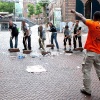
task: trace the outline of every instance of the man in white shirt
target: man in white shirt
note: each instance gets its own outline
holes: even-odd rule
[[[22,29],[24,34],[23,39],[24,50],[31,50],[31,32],[30,28],[26,25],[25,21],[22,21]],[[28,45],[27,47],[27,43],[28,41]]]

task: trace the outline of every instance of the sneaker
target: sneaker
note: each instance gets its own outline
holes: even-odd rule
[[[81,89],[80,92],[86,95],[91,96],[91,93],[86,92],[86,90],[85,89]]]

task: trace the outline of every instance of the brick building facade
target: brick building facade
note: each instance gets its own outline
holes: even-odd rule
[[[75,10],[81,13],[87,18],[92,18],[95,11],[100,10],[100,0],[56,0],[56,2],[51,2],[49,5],[49,21],[52,21],[53,23],[54,17],[54,12],[55,8],[61,8],[61,21],[64,22],[74,21],[76,19],[80,19],[78,18],[74,16],[73,17],[70,11],[72,9],[77,9]],[[29,16],[28,15],[27,5],[32,2],[31,1],[31,0],[30,1],[30,3],[29,0],[28,1],[28,2],[23,2],[24,9],[23,10],[23,16],[25,17]],[[37,16],[33,16],[32,19],[37,22],[36,17],[37,19]],[[43,15],[40,15],[41,20],[43,21],[44,17],[43,19]],[[42,23],[44,22],[39,22]]]
[[[96,10],[100,11],[100,0],[57,0],[57,1],[54,5],[54,3],[49,5],[50,12],[49,15],[50,21],[53,20],[53,16],[54,16],[53,12],[56,7],[61,8],[62,22],[74,21],[76,19],[80,19],[78,18],[74,16],[73,17],[70,11],[72,9],[77,9],[75,10],[81,13],[87,18],[92,18],[95,11],[98,11]]]

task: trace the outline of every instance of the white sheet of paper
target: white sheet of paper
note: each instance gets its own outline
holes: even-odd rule
[[[34,65],[36,66],[27,66],[27,67],[26,71],[31,72],[46,72],[46,70],[43,66],[39,65]]]

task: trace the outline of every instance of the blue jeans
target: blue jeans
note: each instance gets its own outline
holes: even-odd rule
[[[10,36],[10,48],[13,48],[13,38],[15,37],[15,46],[14,47],[17,48],[18,42],[18,36],[12,36],[11,38]]]
[[[58,50],[59,48],[59,46],[57,40],[57,32],[52,32],[51,37],[51,44],[53,44],[53,40],[55,40],[55,43]]]

